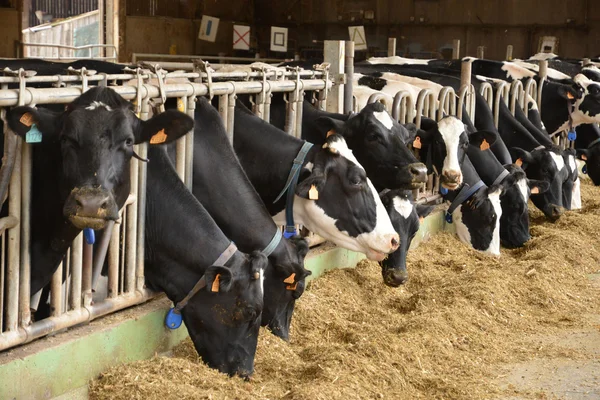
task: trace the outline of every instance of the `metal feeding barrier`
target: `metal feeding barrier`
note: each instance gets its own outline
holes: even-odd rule
[[[144,270],[144,249],[146,164],[133,158],[130,162],[131,191],[117,221],[109,225],[95,244],[88,244],[81,233],[74,241],[50,282],[50,317],[33,322],[31,311],[39,309],[42,291],[30,294],[31,270],[30,215],[32,147],[9,130],[8,125],[4,123],[4,157],[0,175],[0,195],[4,200],[8,194],[8,216],[0,220],[0,351],[28,342],[46,335],[146,301],[157,295],[145,287]],[[304,71],[296,68],[271,70],[264,68],[249,72],[214,73],[205,62],[195,62],[191,72],[169,72],[156,65],[144,64],[139,68],[115,75],[97,74],[84,68],[69,75],[53,76],[36,75],[24,70],[4,71],[5,75],[0,77],[0,107],[4,122],[7,108],[19,105],[35,106],[70,103],[94,85],[108,85],[125,99],[133,102],[136,114],[143,120],[148,119],[152,108],[164,111],[164,104],[168,98],[177,98],[177,108],[193,117],[197,96],[219,97],[219,111],[232,142],[235,101],[237,94],[250,95],[254,113],[268,122],[272,93],[283,93],[287,102],[286,132],[301,137],[302,103],[305,92],[310,92],[320,108],[324,109],[332,86],[327,65],[320,66],[320,70]],[[190,189],[192,183],[193,131],[177,142],[175,163],[178,174]],[[107,261],[106,293],[101,295],[101,272]],[[147,157],[147,144],[135,145],[135,151],[142,159]],[[66,87],[34,87],[40,84]]]

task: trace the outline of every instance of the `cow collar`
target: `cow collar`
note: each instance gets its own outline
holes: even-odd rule
[[[481,188],[485,186],[484,181],[480,180],[472,186],[466,183],[464,184],[459,192],[452,202],[446,213],[446,221],[452,224],[452,214],[461,204],[467,200]]]
[[[295,188],[297,184],[301,168],[304,162],[306,156],[314,144],[305,141],[293,162],[293,164],[287,179],[285,186],[273,202],[276,203],[283,195],[287,190],[286,205],[285,209],[286,217],[286,224],[285,231],[283,235],[286,239],[288,239],[298,234],[297,233],[294,222],[293,213],[293,206],[295,194]]]
[[[282,234],[278,227],[275,233],[268,245],[262,250],[262,253],[267,257],[269,257],[273,252],[279,244],[281,242]]]
[[[567,126],[568,130],[567,135],[568,140],[575,141],[577,136],[573,124],[573,119],[572,115],[575,110],[575,103],[573,102],[567,101],[568,115],[568,119]],[[566,124],[563,124],[554,132],[550,136],[551,138],[555,136],[565,129],[562,127]]]
[[[505,178],[509,175],[509,171],[505,169],[500,173],[500,174],[495,180],[492,184],[492,186],[499,184],[504,181]]]
[[[593,147],[595,145],[599,143],[600,143],[600,138],[598,138],[594,140],[587,146],[587,149],[589,149]]]
[[[184,298],[168,311],[165,320],[166,327],[170,329],[176,329],[180,327],[182,322],[181,310],[185,307],[191,298],[207,285],[205,275],[204,273],[191,290]],[[224,266],[231,258],[237,250],[237,247],[232,241],[225,250],[210,266]],[[219,291],[214,289],[211,291]]]

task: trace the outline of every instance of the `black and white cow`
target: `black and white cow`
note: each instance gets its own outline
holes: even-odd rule
[[[203,275],[209,288],[194,296],[183,310],[183,317],[197,349],[206,362],[224,372],[245,375],[251,374],[262,305],[261,272],[266,265],[266,258],[259,253],[248,257],[236,251],[226,266],[210,266],[230,243],[199,203],[186,189],[172,170],[164,152],[153,150],[154,145],[166,144],[184,136],[193,126],[193,120],[183,113],[168,111],[145,121],[137,118],[128,102],[111,89],[95,86],[60,111],[54,112],[43,108],[17,107],[7,115],[8,123],[14,132],[23,137],[32,132],[41,135],[41,142],[33,146],[31,221],[31,294],[47,284],[74,239],[83,228],[102,229],[109,220],[115,220],[130,191],[129,170],[134,144],[148,142],[152,144],[149,154],[153,160],[149,167],[146,228],[146,275],[150,286],[163,289],[173,301],[180,301]],[[218,273],[220,283],[214,284]]]
[[[393,287],[397,287],[405,283],[408,279],[408,274],[406,260],[407,254],[413,239],[418,231],[420,226],[420,220],[428,215],[433,210],[434,206],[422,205],[414,203],[411,191],[407,190],[386,190],[380,194],[381,199],[389,215],[393,225],[400,238],[400,247],[381,262],[383,280],[386,285]]]
[[[222,120],[217,111],[204,97],[197,99],[195,114],[194,156],[193,171],[193,193],[207,210],[227,237],[234,241],[240,250],[246,252],[263,249],[267,249],[278,229],[262,201],[241,167],[229,141]],[[265,272],[264,306],[262,313],[262,325],[268,326],[273,333],[287,341],[289,335],[289,328],[296,299],[300,297],[304,289],[305,277],[311,273],[304,268],[304,258],[308,250],[308,243],[300,237],[289,239],[281,238],[275,248],[270,249],[269,264]]]
[[[399,238],[378,195],[360,163],[356,159],[341,135],[331,134],[322,146],[313,146],[306,155],[295,192],[293,211],[295,223],[302,224],[310,230],[342,247],[364,253],[371,259],[379,261],[399,247]],[[252,114],[244,105],[238,102],[235,109],[234,140],[234,149],[248,177],[277,223],[284,224],[286,201],[285,196],[273,202],[286,185],[293,162],[303,145],[303,141],[289,135]]]
[[[410,189],[420,187],[426,180],[426,167],[418,161],[400,139],[410,136],[414,137],[416,131],[414,127],[404,127],[393,120],[381,104],[375,103],[366,107],[356,114],[352,116],[330,113],[316,109],[308,101],[303,101],[302,138],[316,145],[323,145],[329,133],[334,132],[342,136],[358,161],[365,169],[374,186],[379,190],[386,188],[403,188]],[[285,124],[285,103],[274,97],[271,109],[271,123],[281,130]]]

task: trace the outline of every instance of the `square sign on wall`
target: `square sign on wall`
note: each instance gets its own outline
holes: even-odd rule
[[[250,26],[234,25],[233,28],[233,49],[245,50],[249,50],[250,46]]]
[[[348,26],[350,41],[354,41],[354,46],[355,50],[366,50],[368,49],[365,35],[364,26]]]
[[[271,43],[270,50],[280,52],[287,52],[288,28],[277,27],[271,26]]]
[[[219,18],[203,15],[201,22],[200,31],[198,37],[198,39],[207,41],[211,42],[215,42],[219,23]]]

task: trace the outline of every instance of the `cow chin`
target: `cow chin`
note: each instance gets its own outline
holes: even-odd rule
[[[76,228],[80,229],[84,229],[88,228],[96,230],[100,230],[105,228],[107,224],[108,220],[102,218],[92,217],[88,217],[75,215],[70,217],[69,220]]]
[[[386,258],[387,254],[375,251],[375,250],[370,249],[365,253],[368,259],[379,262],[383,261]]]

